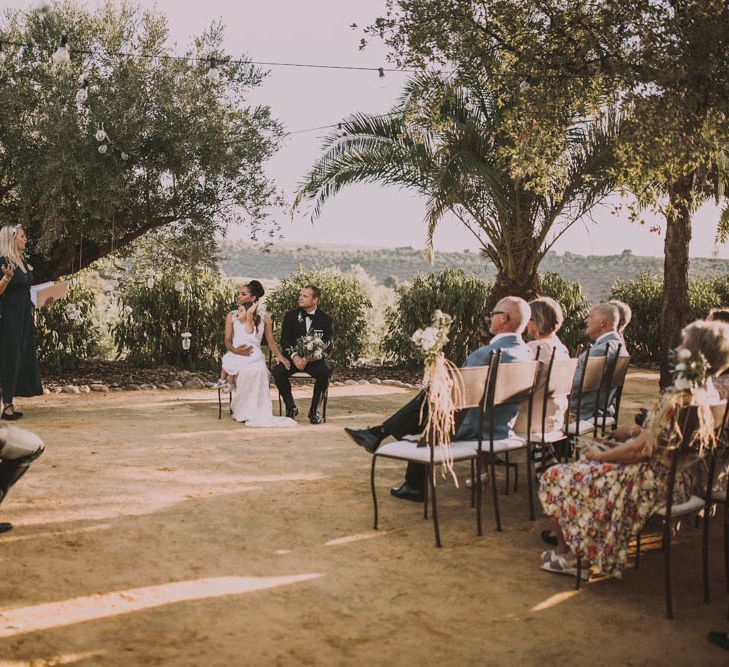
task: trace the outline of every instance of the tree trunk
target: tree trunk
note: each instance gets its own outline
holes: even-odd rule
[[[667,226],[664,247],[664,287],[662,301],[660,353],[660,384],[662,388],[671,384],[669,368],[669,353],[680,341],[681,330],[688,323],[690,316],[690,306],[688,289],[689,248],[691,237],[691,204],[692,180],[691,176],[685,176],[669,186],[670,209],[666,217]]]

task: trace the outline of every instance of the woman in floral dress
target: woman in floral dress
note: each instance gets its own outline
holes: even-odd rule
[[[593,573],[617,576],[626,564],[629,543],[642,529],[648,519],[659,506],[664,504],[669,471],[668,450],[678,444],[680,436],[676,429],[675,418],[679,407],[686,405],[698,405],[705,415],[711,415],[710,406],[718,398],[711,385],[711,377],[729,367],[729,326],[723,323],[698,321],[686,327],[682,333],[682,345],[676,350],[679,361],[674,371],[674,386],[662,396],[649,414],[645,428],[619,429],[605,448],[590,447],[576,463],[554,466],[545,472],[541,481],[539,495],[546,515],[554,522],[558,543],[556,549],[542,553],[542,570],[576,575],[576,553],[591,563]],[[689,472],[681,472],[676,479],[674,502],[683,502],[690,493],[691,480]],[[708,443],[714,433],[710,416],[699,435]],[[586,577],[590,568],[584,567]]]

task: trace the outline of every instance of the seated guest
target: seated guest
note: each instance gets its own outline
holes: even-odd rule
[[[619,320],[617,330],[625,346],[624,331],[631,321],[632,319],[632,309],[627,303],[614,299],[607,302],[617,307],[619,314]]]
[[[531,429],[533,433],[541,433],[543,408],[548,366],[553,350],[555,350],[555,360],[569,359],[569,351],[557,335],[564,319],[561,307],[557,301],[548,297],[541,297],[530,302],[531,317],[527,325],[527,332],[531,340],[526,344],[532,352],[534,358],[540,360],[540,365],[536,390],[532,401]],[[550,397],[546,404],[545,433],[560,431],[564,428],[565,417],[568,406],[567,395]],[[549,451],[536,451],[536,471],[539,475],[543,467],[557,463],[550,445],[547,445]],[[528,426],[528,402],[523,402],[520,408],[514,431],[521,435],[526,434]]]
[[[43,453],[44,445],[39,437],[27,430],[11,426],[1,426],[0,431],[0,504],[4,500],[9,490],[27,471],[31,463]],[[7,532],[13,527],[11,523],[0,523],[0,533]]]
[[[532,355],[521,335],[525,328],[531,312],[526,301],[517,297],[507,297],[498,302],[490,314],[490,331],[493,335],[491,342],[473,352],[465,361],[464,367],[481,366],[487,365],[492,351],[502,350],[501,363],[531,361]],[[345,428],[345,432],[358,444],[373,453],[386,437],[391,436],[398,440],[407,435],[417,434],[423,431],[427,415],[421,414],[425,392],[420,392],[417,396],[382,424],[371,428],[358,430]],[[426,465],[408,462],[404,484],[391,490],[393,496],[403,499],[421,501],[424,493],[426,477]],[[518,402],[498,406],[495,410],[494,439],[503,439],[514,435],[513,429],[519,408]],[[479,416],[477,407],[469,409],[455,436],[454,440],[477,440]],[[484,420],[482,438],[489,440],[489,418]]]
[[[589,353],[590,357],[596,357],[607,356],[612,361],[620,345],[620,356],[628,356],[627,350],[623,340],[618,330],[620,319],[620,312],[616,306],[610,303],[602,303],[592,307],[585,321],[587,335],[593,343]],[[580,420],[591,420],[594,416],[597,405],[597,391],[584,393],[581,398]],[[577,415],[579,383],[586,360],[586,353],[583,352],[580,356],[574,383],[571,401],[571,413]],[[608,412],[612,410],[612,400],[610,406]]]
[[[606,575],[618,573],[626,564],[628,544],[641,530],[654,511],[665,503],[669,468],[667,452],[680,441],[681,433],[676,424],[676,417],[681,406],[691,404],[706,408],[712,405],[710,377],[700,385],[705,391],[682,389],[688,378],[682,377],[681,389],[672,386],[656,403],[648,416],[645,428],[634,427],[634,433],[624,443],[607,442],[608,447],[588,449],[577,463],[553,466],[542,475],[539,494],[546,515],[553,521],[558,543],[556,549],[542,553],[542,568],[549,571],[576,575],[576,555],[579,554],[591,564],[593,572]],[[707,359],[709,375],[717,375],[729,366],[729,327],[720,323],[698,321],[683,329],[680,350],[686,350],[696,360],[702,355]],[[676,479],[674,503],[684,502],[690,493],[691,479],[688,471],[682,471]],[[701,437],[708,439],[712,428],[710,423]]]

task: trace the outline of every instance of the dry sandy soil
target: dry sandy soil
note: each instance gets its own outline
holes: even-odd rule
[[[542,522],[528,522],[525,489],[501,499],[505,531],[495,533],[490,505],[486,504],[486,534],[478,539],[466,491],[446,481],[439,490],[444,548],[435,549],[431,522],[424,521],[419,506],[391,498],[386,490],[401,479],[402,465],[381,464],[381,531],[372,531],[368,455],[343,436],[342,426],[373,424],[412,394],[392,387],[358,386],[333,389],[328,424],[285,430],[251,430],[218,415],[213,391],[156,391],[94,395],[51,395],[21,403],[28,415],[21,424],[43,436],[48,449],[2,505],[2,519],[12,521],[16,529],[0,538],[0,665],[529,665],[726,665],[729,655],[705,641],[709,628],[728,629],[718,520],[713,520],[712,561],[712,604],[701,602],[699,531],[684,526],[675,549],[675,621],[664,619],[661,554],[655,550],[621,580],[596,581],[575,593],[572,580],[538,570]],[[628,417],[654,385],[652,373],[633,373],[624,412]]]

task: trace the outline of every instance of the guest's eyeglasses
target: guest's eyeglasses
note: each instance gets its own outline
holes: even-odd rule
[[[493,316],[498,314],[505,315],[509,316],[508,315],[505,311],[498,310],[494,310],[489,313],[489,317],[493,317]]]

